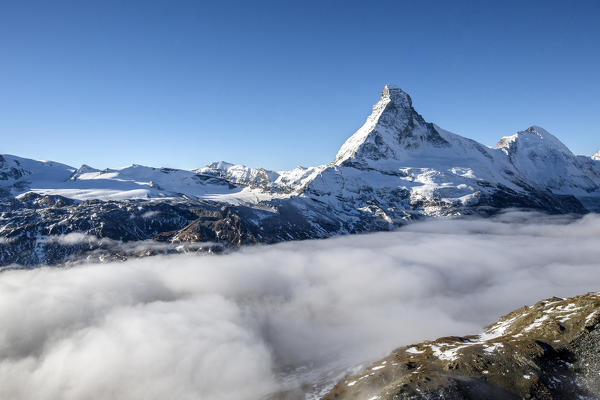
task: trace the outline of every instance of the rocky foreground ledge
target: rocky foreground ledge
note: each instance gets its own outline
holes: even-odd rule
[[[328,400],[359,399],[366,400],[435,399],[600,399],[600,293],[590,293],[568,299],[554,298],[541,301],[533,306],[525,307],[512,312],[487,328],[480,336],[448,337],[400,348],[356,375],[347,377],[337,384],[323,399]]]

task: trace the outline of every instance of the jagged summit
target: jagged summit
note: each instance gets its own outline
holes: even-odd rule
[[[410,96],[404,91],[399,87],[395,85],[388,84],[384,86],[384,87],[381,93],[381,99],[386,99],[393,103],[397,106],[407,109],[412,109],[412,100]]]
[[[374,161],[384,159],[400,159],[407,150],[413,150],[428,145],[439,147],[450,145],[439,133],[432,124],[426,122],[413,108],[412,100],[408,94],[398,87],[393,85],[386,85],[383,89],[379,101],[373,106],[372,111],[364,125],[349,138],[341,147],[335,159],[335,164],[363,164],[369,160]]]

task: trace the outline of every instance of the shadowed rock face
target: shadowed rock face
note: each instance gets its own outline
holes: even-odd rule
[[[60,196],[31,193],[15,198],[0,199],[0,266],[19,264],[24,266],[53,265],[83,261],[100,261],[121,260],[126,258],[194,251],[215,251],[260,243],[268,244],[286,241],[325,238],[337,235],[390,230],[401,225],[407,220],[422,218],[420,209],[441,206],[444,211],[441,215],[492,215],[505,208],[513,207],[537,209],[553,213],[586,212],[583,208],[569,196],[562,198],[541,194],[535,198],[502,191],[487,199],[482,199],[481,206],[451,208],[441,205],[435,200],[424,199],[405,205],[408,200],[401,192],[387,193],[389,204],[398,204],[395,208],[382,211],[382,205],[366,200],[369,207],[359,208],[344,206],[336,207],[309,197],[302,197],[274,200],[251,206],[185,199],[165,199],[106,201],[95,200],[77,201]]]
[[[600,293],[591,293],[567,299],[553,298],[539,302],[533,306],[519,309],[503,317],[497,322],[489,326],[481,335],[464,337],[446,337],[397,349],[389,356],[373,364],[361,373],[343,379],[325,396],[324,400],[454,399],[595,399],[600,398]]]
[[[6,199],[0,202],[0,266],[19,264],[24,266],[53,265],[82,261],[106,261],[153,255],[197,251],[216,251],[246,245],[328,237],[339,232],[349,233],[384,229],[376,219],[369,219],[367,214],[349,222],[344,220],[345,216],[341,211],[329,210],[318,203],[310,200],[271,202],[268,207],[233,206],[229,204],[207,201],[179,200],[137,200],[107,201],[91,200],[78,202],[59,196],[52,196],[29,193],[17,199]]]
[[[427,123],[423,118],[413,107],[412,100],[408,94],[398,87],[391,85],[386,85],[382,91],[380,100],[373,106],[373,110],[364,126],[345,142],[337,154],[335,162],[341,164],[351,162],[355,159],[379,160],[384,159],[396,159],[402,156],[402,152],[406,150],[417,149],[427,144],[437,147],[449,147],[450,143],[442,137],[431,123]]]

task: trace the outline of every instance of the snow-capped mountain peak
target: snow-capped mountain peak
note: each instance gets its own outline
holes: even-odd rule
[[[523,178],[533,186],[550,190],[562,194],[577,194],[582,196],[599,190],[597,171],[583,164],[583,160],[576,156],[557,138],[539,126],[533,126],[512,136],[504,137],[498,142],[496,147],[507,155],[509,161]]]
[[[592,159],[600,161],[600,149],[599,151],[595,153],[592,157]]]
[[[346,164],[364,164],[369,160],[394,159],[401,159],[406,152],[427,146],[440,147],[449,146],[448,142],[441,136],[432,124],[427,123],[415,110],[412,105],[412,100],[409,95],[397,86],[387,85],[382,90],[380,99],[373,107],[371,112],[364,125],[349,138],[341,147],[335,159],[335,164],[339,165]]]
[[[496,147],[510,156],[518,152],[521,153],[527,152],[546,153],[550,151],[556,151],[572,158],[573,153],[557,138],[541,127],[533,125],[523,131],[518,132],[514,135],[501,138]]]
[[[381,100],[387,100],[393,103],[398,107],[408,110],[412,110],[412,100],[410,96],[400,88],[397,86],[388,84],[384,86],[381,95]]]

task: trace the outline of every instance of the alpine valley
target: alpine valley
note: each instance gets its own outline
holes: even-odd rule
[[[386,85],[366,121],[343,145],[331,163],[309,168],[299,167],[290,171],[272,171],[219,162],[191,171],[133,165],[124,168],[99,170],[86,165],[77,168],[51,161],[36,161],[9,155],[0,155],[0,265],[20,264],[26,266],[62,264],[79,260],[107,260],[154,254],[203,250],[215,251],[247,244],[268,243],[392,229],[415,219],[467,215],[490,215],[509,208],[532,209],[554,214],[582,214],[600,211],[600,151],[591,157],[574,155],[564,144],[541,127],[532,126],[511,136],[501,138],[493,148],[447,131],[425,120],[413,107],[411,97],[398,87]]]

